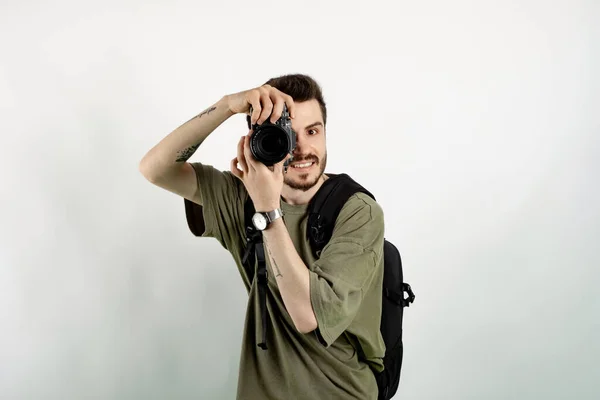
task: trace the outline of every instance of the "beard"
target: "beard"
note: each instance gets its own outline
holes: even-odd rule
[[[320,161],[316,156],[312,155],[304,157],[298,159],[294,158],[294,162],[310,161],[314,162],[314,166],[310,167],[311,171],[304,172],[297,170],[290,166],[288,169],[288,173],[284,174],[284,184],[295,190],[307,191],[316,185],[323,174],[327,163],[327,153],[326,153]]]

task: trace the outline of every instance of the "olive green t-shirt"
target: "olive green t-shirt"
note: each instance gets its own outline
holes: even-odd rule
[[[189,227],[196,236],[216,238],[232,255],[249,295],[239,367],[237,400],[347,400],[351,399],[376,400],[378,394],[374,371],[382,371],[385,346],[380,331],[381,301],[382,297],[384,222],[382,209],[373,199],[362,193],[355,194],[346,203],[339,214],[331,239],[321,253],[319,259],[315,259],[306,238],[307,216],[307,205],[291,205],[281,200],[284,221],[295,248],[309,270],[310,278],[310,297],[318,325],[317,329],[307,334],[300,333],[295,327],[283,301],[267,256],[268,286],[266,299],[268,316],[266,341],[268,349],[264,350],[256,345],[262,341],[262,326],[256,278],[251,285],[241,260],[245,249],[244,204],[248,196],[244,184],[229,171],[220,171],[209,165],[192,163],[198,177],[201,205],[185,200],[186,215]]]

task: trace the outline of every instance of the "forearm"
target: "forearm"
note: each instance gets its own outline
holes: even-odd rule
[[[283,220],[279,217],[269,228],[263,232],[263,240],[272,268],[271,273],[273,273],[286,308],[299,332],[306,333],[311,331],[318,327],[310,299],[310,281],[308,268],[298,254],[290,237]]]
[[[213,131],[233,114],[228,107],[226,95],[215,103],[177,128],[164,138],[150,150],[146,154],[140,162],[140,168],[144,173],[144,175],[158,177],[165,175],[185,162],[193,155],[202,143]]]

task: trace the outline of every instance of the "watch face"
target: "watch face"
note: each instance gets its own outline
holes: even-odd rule
[[[265,229],[267,225],[267,221],[265,216],[259,213],[257,213],[253,216],[252,220],[255,227],[259,230],[263,230]]]

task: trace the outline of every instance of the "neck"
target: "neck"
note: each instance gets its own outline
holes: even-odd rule
[[[317,182],[313,187],[306,191],[294,189],[284,184],[281,195],[282,199],[287,203],[291,205],[299,205],[308,204],[313,197],[321,187],[325,180],[330,179],[323,173]]]

